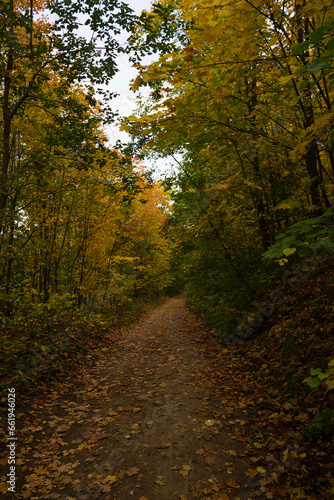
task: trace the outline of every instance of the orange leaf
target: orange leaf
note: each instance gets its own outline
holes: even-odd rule
[[[232,480],[226,480],[225,482],[228,487],[233,488],[240,488],[240,486],[235,482],[237,481],[235,481],[231,479]]]

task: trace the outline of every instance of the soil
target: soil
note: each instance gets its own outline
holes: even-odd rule
[[[217,345],[215,340],[208,342],[203,327],[186,308],[183,296],[178,296],[167,301],[124,330],[113,342],[100,348],[94,367],[89,364],[74,377],[51,389],[42,399],[38,398],[18,416],[20,429],[18,436],[16,471],[16,494],[4,495],[9,498],[99,500],[147,500],[238,499],[265,498],[260,481],[248,474],[255,466],[245,451],[245,445],[232,430],[229,422],[231,408],[224,405],[222,386],[226,392],[230,382],[227,378],[217,382],[212,353]],[[233,417],[248,418],[241,402],[236,403]],[[7,464],[2,470],[2,493],[6,491]]]

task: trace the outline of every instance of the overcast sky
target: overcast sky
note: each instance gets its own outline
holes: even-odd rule
[[[130,90],[129,85],[131,81],[137,77],[137,71],[129,62],[125,54],[118,57],[118,65],[119,71],[108,86],[110,90],[119,94],[119,97],[115,98],[112,103],[113,109],[118,111],[121,116],[128,116],[134,113],[136,106],[136,95]],[[146,168],[154,171],[154,178],[160,178],[166,174],[177,171],[177,163],[170,156],[169,158],[159,159],[155,161],[145,161]],[[125,143],[130,139],[126,132],[121,132],[118,127],[109,125],[106,130],[110,140],[110,145],[113,147],[118,139]],[[150,11],[153,1],[149,0],[127,0],[130,7],[139,15],[144,9]],[[145,63],[149,63],[149,58],[145,58]],[[126,43],[126,35],[124,35],[124,43]]]
[[[118,57],[118,65],[119,71],[115,76],[109,85],[108,88],[114,92],[117,92],[120,96],[113,100],[113,108],[117,110],[122,116],[127,116],[131,115],[136,107],[135,100],[135,94],[130,90],[129,85],[131,80],[136,78],[138,72],[132,67],[125,54]],[[126,0],[130,7],[134,10],[136,14],[140,14],[144,9],[149,11],[153,2],[150,0]],[[113,126],[109,126],[107,130],[112,146],[118,139],[127,142],[128,137],[126,133],[119,131],[118,127]],[[124,43],[126,43],[126,35],[124,35]]]

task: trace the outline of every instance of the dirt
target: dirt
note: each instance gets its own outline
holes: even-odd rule
[[[148,500],[237,499],[266,498],[261,490],[261,483],[248,473],[256,467],[245,452],[243,440],[233,431],[229,422],[231,408],[224,405],[221,387],[214,376],[215,368],[210,351],[215,349],[215,339],[210,345],[203,337],[203,326],[186,310],[183,296],[168,300],[127,328],[115,341],[100,349],[95,365],[82,371],[74,381],[69,380],[51,391],[43,399],[34,401],[24,414],[19,415],[20,427],[17,449],[16,492],[7,498],[83,500],[97,499],[112,500]],[[2,493],[6,491],[7,465],[2,472]],[[240,405],[235,410],[241,419],[246,411]],[[227,378],[223,381],[225,392],[230,382]]]

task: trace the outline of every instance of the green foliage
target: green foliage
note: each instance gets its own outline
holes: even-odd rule
[[[323,249],[332,252],[334,248],[334,232],[332,222],[334,211],[331,209],[320,216],[313,218],[297,222],[285,230],[286,231],[276,236],[276,243],[269,248],[263,255],[264,260],[277,262],[282,266],[290,260],[286,258],[292,256],[303,257],[307,255],[316,255],[317,251]]]
[[[306,378],[303,382],[309,385],[312,389],[320,386],[321,385],[325,387],[327,391],[334,390],[334,359],[328,363],[328,368],[324,373],[320,368],[314,369],[310,372],[310,377]]]
[[[310,424],[299,427],[304,436],[310,441],[315,440],[320,443],[327,438],[331,434],[332,428],[332,410],[327,407],[322,409],[320,413],[312,420]]]

